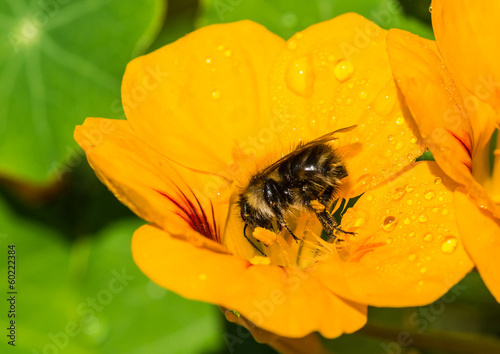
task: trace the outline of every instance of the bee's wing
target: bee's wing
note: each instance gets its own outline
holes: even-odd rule
[[[267,175],[279,167],[284,161],[293,156],[312,146],[329,142],[336,139],[334,136],[337,133],[341,133],[350,131],[356,128],[358,126],[356,125],[349,126],[351,127],[342,128],[332,132],[326,134],[306,143],[301,143],[292,151],[288,154],[282,157],[274,163],[258,173],[255,177],[257,178],[261,176]]]

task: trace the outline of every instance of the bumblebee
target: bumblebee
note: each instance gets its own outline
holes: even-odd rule
[[[241,192],[237,202],[240,209],[240,215],[245,224],[243,232],[244,236],[261,255],[266,256],[246,234],[247,226],[253,229],[260,227],[278,233],[286,229],[297,242],[298,240],[286,222],[286,215],[293,210],[301,212],[314,212],[325,230],[335,240],[334,230],[349,234],[355,234],[341,230],[328,210],[340,187],[342,179],[348,176],[347,170],[337,151],[330,143],[334,138],[335,133],[351,131],[356,126],[352,126],[329,133],[309,142],[298,144],[294,150],[266,168],[252,176],[247,186]]]

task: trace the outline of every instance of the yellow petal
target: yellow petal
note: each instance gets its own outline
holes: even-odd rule
[[[385,36],[387,32],[371,22],[356,14],[346,14],[327,21],[314,25],[295,35],[287,41],[286,47],[279,56],[272,70],[271,81],[272,110],[281,123],[279,127],[281,139],[293,142],[310,140],[339,129],[357,125],[355,129],[346,133],[338,134],[337,146],[346,160],[351,184],[351,196],[359,194],[400,170],[420,155],[423,151],[411,129],[397,93],[386,51]]]
[[[284,42],[263,27],[247,20],[235,23],[208,26],[194,32],[152,53],[133,60],[127,67],[122,86],[122,100],[127,118],[136,132],[162,154],[173,160],[186,166],[200,170],[218,173],[230,179],[239,173],[232,168],[233,150],[237,144],[243,150],[262,148],[262,142],[258,140],[267,137],[261,128],[270,121],[268,85],[267,80],[272,62]]]
[[[473,265],[462,243],[456,224],[456,217],[453,205],[453,190],[457,187],[455,183],[441,171],[435,162],[421,162],[393,180],[365,193],[352,208],[347,211],[342,220],[342,226],[344,230],[357,232],[355,236],[346,235],[346,241],[341,243],[338,257],[332,256],[327,261],[319,263],[315,272],[324,284],[341,296],[359,302],[377,306],[417,306],[427,304],[437,299],[444,294],[470,271]]]
[[[432,0],[432,23],[438,47],[454,77],[458,78],[467,87],[470,92],[483,101],[488,102],[498,110],[500,106],[500,68],[497,61],[500,56],[500,23],[497,19],[500,15],[500,1],[476,1],[472,2],[464,0]]]
[[[229,201],[222,196],[215,197],[208,186],[217,183],[223,183],[212,176],[196,173],[183,167],[174,164],[165,158],[135,134],[127,121],[106,119],[88,118],[82,126],[76,126],[75,139],[85,151],[90,164],[98,176],[116,196],[122,202],[142,218],[163,228],[180,237],[186,238],[205,246],[224,251],[222,246],[200,235],[199,231],[190,226],[191,221],[198,221],[197,216],[203,221],[205,217],[208,222],[195,224],[213,227],[212,231],[220,235],[223,229]],[[190,220],[190,216],[196,219]]]
[[[479,210],[475,204],[464,194],[459,192],[455,192],[454,197],[457,213],[458,226],[465,246],[472,258],[485,283],[498,302],[500,302],[500,277],[499,273],[500,261],[500,219],[493,217],[489,212]]]
[[[469,118],[462,104],[461,98],[449,73],[442,64],[439,56],[428,43],[417,36],[401,30],[390,30],[387,39],[389,56],[395,77],[416,122],[421,135],[437,161],[447,174],[459,182],[465,184],[466,180],[463,176],[469,174],[472,164],[471,160],[472,148],[472,130],[469,123]]]
[[[471,174],[473,150],[476,146],[474,137],[479,138],[484,146],[486,130],[473,133],[467,108],[460,94],[460,90],[456,85],[431,42],[420,38],[408,32],[394,29],[389,31],[387,40],[389,56],[395,77],[415,120],[424,142],[430,149],[435,159],[446,174],[465,187],[478,206],[486,207],[496,215],[500,217],[500,208],[494,204],[481,186],[477,182]],[[481,105],[472,115],[474,117],[481,112],[488,114],[485,106]],[[475,128],[480,127],[483,123],[474,121]],[[488,124],[487,131],[491,131],[492,125]]]
[[[137,230],[133,238],[132,249],[135,262],[146,275],[159,285],[176,292],[187,298],[209,302],[237,311],[257,326],[282,336],[291,337],[301,337],[316,330],[326,337],[336,337],[344,333],[351,333],[363,326],[366,321],[366,306],[343,300],[333,294],[313,277],[301,271],[274,266],[254,265],[239,257],[217,253],[196,247],[186,242],[173,238],[167,233],[155,227],[146,225]]]

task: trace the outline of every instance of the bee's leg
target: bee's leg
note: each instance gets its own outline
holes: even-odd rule
[[[248,224],[245,224],[244,229],[244,236],[247,240],[254,248],[254,249],[258,251],[262,256],[267,257],[265,253],[259,249],[251,239],[246,235],[246,231]]]
[[[329,203],[332,197],[334,190],[335,189],[331,186],[327,186],[319,198],[319,202],[324,205],[329,205]]]
[[[328,234],[335,240],[337,238],[334,234],[334,230],[340,231],[341,232],[345,234],[355,235],[355,233],[342,230],[338,225],[331,214],[326,210],[322,210],[324,211],[316,211],[316,214],[323,227]]]

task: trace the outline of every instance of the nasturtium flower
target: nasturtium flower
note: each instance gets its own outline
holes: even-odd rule
[[[86,153],[90,164],[100,178],[120,200],[149,223],[135,232],[132,243],[134,260],[143,272],[155,282],[188,298],[209,302],[234,311],[227,315],[231,318],[244,318],[254,325],[285,337],[301,337],[316,331],[329,338],[356,331],[366,323],[367,306],[404,306],[428,304],[442,295],[473,267],[458,235],[452,198],[457,183],[444,175],[435,162],[413,162],[425,149],[397,92],[386,51],[386,31],[358,15],[347,14],[308,28],[285,41],[255,23],[248,21],[204,27],[152,53],[133,60],[127,67],[122,86],[122,99],[127,121],[89,118],[75,130],[75,137]],[[290,229],[302,240],[296,242],[284,231],[262,246],[264,258],[243,236],[244,225],[235,202],[252,175],[276,161],[300,142],[306,142],[338,130],[331,143],[345,163],[348,173],[337,196],[339,200],[362,196],[343,216],[341,228],[356,235],[337,233],[342,242],[321,239],[321,225],[312,212],[289,216]],[[260,237],[270,236],[263,229]]]
[[[500,277],[498,271],[500,264],[500,169],[498,143],[498,136],[493,133],[498,126],[500,107],[500,68],[498,64],[500,36],[500,3],[488,1],[469,1],[433,0],[432,5],[432,20],[436,41],[429,41],[401,30],[390,30],[388,36],[388,51],[395,77],[426,145],[430,147],[435,159],[444,172],[460,185],[454,193],[454,201],[460,233],[468,252],[473,259],[486,284],[496,299],[500,302]]]

